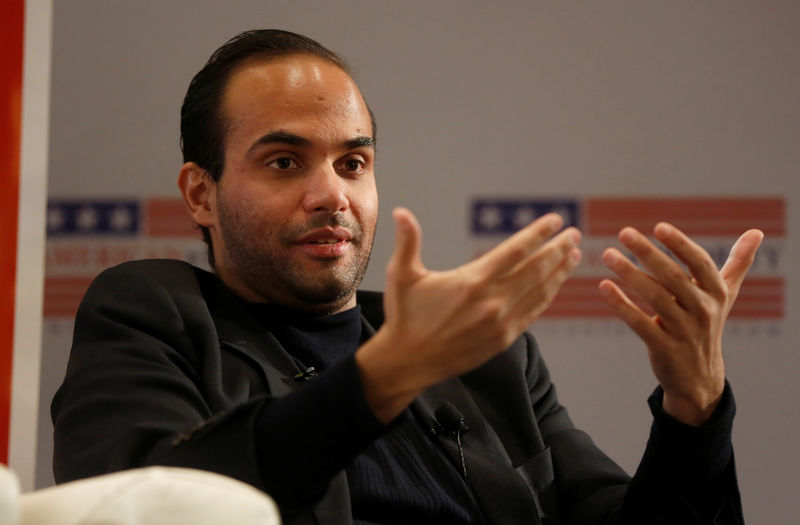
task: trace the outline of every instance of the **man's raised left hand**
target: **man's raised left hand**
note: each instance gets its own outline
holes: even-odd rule
[[[646,344],[652,368],[664,392],[663,409],[678,420],[693,425],[699,425],[708,419],[719,402],[724,388],[725,372],[722,351],[722,335],[725,322],[764,235],[760,230],[748,230],[735,243],[723,268],[719,272],[710,255],[676,227],[662,221],[654,229],[655,237],[686,265],[688,272],[634,228],[626,227],[619,232],[619,239],[642,264],[643,270],[637,267],[615,248],[607,248],[603,254],[603,262],[618,276],[629,290],[644,301],[656,314],[649,315],[636,305],[618,285],[609,279],[599,282],[600,293],[620,317]]]

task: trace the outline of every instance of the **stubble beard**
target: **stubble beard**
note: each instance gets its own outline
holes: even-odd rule
[[[365,244],[363,227],[356,220],[350,220],[339,213],[315,216],[303,225],[288,225],[282,232],[266,231],[259,225],[244,219],[241,214],[220,202],[218,210],[220,228],[232,269],[246,286],[269,302],[276,302],[291,307],[329,313],[337,310],[348,302],[358,287],[367,269],[374,239],[374,227]],[[296,240],[309,231],[327,226],[346,228],[351,234],[351,259],[346,263],[339,259],[317,260],[318,270],[304,270],[295,265],[288,253]]]

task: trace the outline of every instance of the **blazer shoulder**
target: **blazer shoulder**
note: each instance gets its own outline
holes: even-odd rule
[[[102,272],[95,278],[86,291],[78,311],[78,315],[113,305],[124,306],[125,310],[134,309],[146,304],[150,309],[161,304],[180,304],[188,302],[195,303],[203,299],[215,285],[216,277],[211,273],[183,261],[162,259],[128,261],[107,269]]]
[[[90,287],[90,291],[94,289],[104,289],[111,287],[118,290],[130,287],[141,291],[145,289],[159,288],[169,290],[195,290],[208,288],[217,279],[212,273],[181,260],[165,259],[145,259],[128,261],[106,269],[97,276]]]
[[[163,280],[167,281],[182,277],[198,277],[204,274],[212,275],[211,273],[184,261],[173,259],[142,259],[128,261],[106,269],[99,274],[97,278],[108,279],[128,277],[137,275],[142,276],[149,276],[157,280]]]

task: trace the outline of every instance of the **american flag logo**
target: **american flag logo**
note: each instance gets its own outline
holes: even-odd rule
[[[602,250],[610,244],[622,248],[616,240],[617,233],[623,226],[632,226],[647,234],[660,221],[670,222],[692,237],[706,249],[719,265],[723,264],[735,239],[748,228],[760,228],[767,236],[743,285],[730,316],[734,319],[759,320],[782,320],[785,313],[785,272],[781,266],[786,230],[786,203],[783,197],[754,198],[747,197],[695,198],[641,198],[629,197],[611,198],[583,198],[525,199],[479,198],[472,202],[470,223],[472,236],[475,242],[475,255],[478,256],[537,217],[553,211],[561,214],[566,225],[577,226],[584,234],[583,244],[584,260],[578,270],[563,286],[556,298],[543,316],[554,319],[565,318],[611,318],[615,315],[598,294],[597,285],[601,279],[613,276],[600,262]]]
[[[157,237],[194,237],[198,235],[180,199],[157,198],[140,200],[111,199],[105,200],[82,200],[52,199],[48,201],[47,212],[47,237],[131,236],[142,235]]]
[[[105,268],[128,260],[161,257],[183,259],[200,266],[205,265],[205,248],[200,240],[200,233],[194,226],[180,199],[168,198],[144,198],[140,199],[50,199],[47,208],[47,236],[44,317],[73,317],[88,286],[97,274]]]

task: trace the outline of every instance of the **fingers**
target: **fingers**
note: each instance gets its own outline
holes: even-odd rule
[[[506,296],[506,306],[503,316],[516,328],[523,331],[547,308],[561,286],[581,260],[581,253],[578,247],[581,237],[580,232],[572,226],[561,232],[514,266],[509,272],[493,280],[497,285],[495,289]]]
[[[520,262],[509,272],[499,280],[512,288],[525,290],[526,287],[534,286],[549,280],[554,269],[567,262],[566,266],[571,270],[579,263],[581,255],[578,246],[581,239],[581,234],[576,228],[572,227],[566,229],[548,241],[539,249]]]
[[[557,214],[551,213],[537,219],[527,226],[484,255],[475,262],[478,268],[481,268],[489,279],[498,278],[509,272],[538,248],[544,241],[557,232],[563,223],[563,219]]]
[[[421,259],[421,251],[422,233],[418,222],[412,212],[406,208],[398,207],[393,210],[393,217],[395,221],[395,235],[394,250],[386,271],[394,282],[403,282],[410,279],[414,279],[426,271]]]
[[[721,301],[727,296],[727,289],[712,259],[704,250],[676,228],[666,223],[659,223],[655,229],[656,235],[678,258],[686,264],[691,275],[677,262],[656,246],[634,228],[626,227],[620,231],[619,238],[623,245],[631,251],[650,275],[638,268],[613,248],[607,249],[603,256],[605,264],[631,286],[635,293],[647,302],[667,321],[683,322],[682,311],[698,312],[707,306],[705,291]]]
[[[610,280],[604,279],[599,284],[599,290],[601,295],[620,318],[648,345],[658,337],[657,326],[651,317],[646,314],[628,298],[626,294],[621,290],[617,284]]]
[[[693,241],[681,231],[668,223],[663,222],[656,225],[654,229],[655,236],[681,260],[687,266],[697,285],[701,288],[708,291],[716,296],[724,295],[726,291],[725,285],[713,260],[705,250]]]
[[[557,214],[548,214],[535,221],[481,258],[460,268],[478,279],[469,280],[478,284],[483,292],[482,297],[494,297],[501,300],[503,306],[499,308],[498,314],[502,324],[516,336],[530,325],[548,306],[565,280],[580,262],[581,253],[578,247],[581,237],[580,231],[573,227],[567,228],[548,240],[562,224],[562,219]]]
[[[518,292],[512,296],[508,317],[517,321],[517,327],[520,331],[525,329],[533,323],[551,303],[562,285],[578,265],[581,259],[581,253],[577,246],[580,236],[577,230],[571,229],[573,231],[566,230],[559,235],[569,238],[565,241],[557,237],[553,239],[528,262],[520,267],[515,276],[515,285]]]
[[[507,304],[504,315],[510,324],[520,331],[530,326],[549,305],[564,282],[579,263],[581,258],[581,253],[578,247],[581,237],[580,232],[573,226],[561,232],[518,263],[505,274],[496,279],[497,289],[506,295]]]
[[[718,271],[713,260],[704,249],[675,227],[667,223],[659,223],[654,230],[655,236],[687,266],[689,273],[634,228],[625,228],[620,232],[619,239],[639,260],[646,271],[637,267],[616,249],[610,248],[603,253],[603,262],[614,272],[640,297],[659,314],[659,323],[668,331],[687,321],[687,315],[708,314],[712,298],[725,310],[733,301],[764,234],[757,230],[751,230],[742,235],[735,245],[722,271]],[[630,301],[623,291],[612,282],[601,283],[600,290],[603,296],[626,322],[647,325],[644,320],[650,318]]]
[[[603,261],[605,265],[618,275],[627,286],[659,315],[665,327],[671,332],[687,320],[686,302],[693,305],[698,302],[697,298],[691,297],[689,292],[684,291],[680,294],[684,299],[677,296],[660,282],[637,267],[621,253],[612,247],[603,252]],[[641,317],[649,319],[648,315],[641,311],[626,295],[617,285],[610,281],[599,289],[604,292],[603,296],[621,316],[626,312],[620,312],[617,308],[636,309],[640,314],[637,318]],[[613,303],[608,299],[618,299],[617,295],[622,295],[626,301],[621,302],[618,300]],[[685,286],[696,288],[685,275]],[[634,320],[629,313],[622,319]]]
[[[752,229],[744,233],[737,241],[732,248],[727,260],[720,272],[720,274],[728,285],[732,295],[736,296],[747,271],[752,264],[756,253],[764,237],[764,233],[756,229]]]

